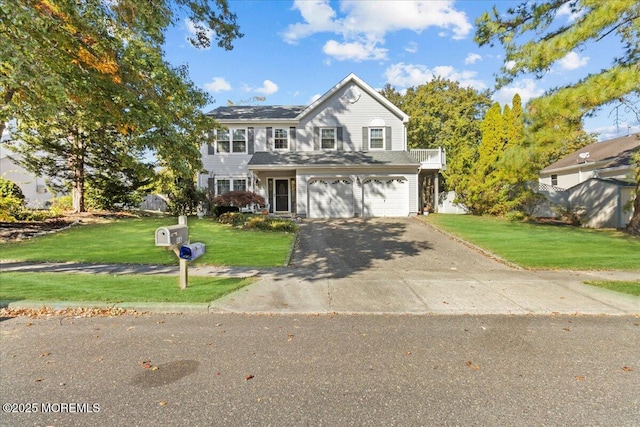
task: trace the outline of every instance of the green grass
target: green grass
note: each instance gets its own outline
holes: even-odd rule
[[[611,290],[622,293],[630,294],[631,295],[640,296],[640,281],[586,281],[585,284],[599,287]]]
[[[598,230],[566,226],[527,223],[491,217],[482,217],[467,215],[435,215],[419,218],[495,254],[508,261],[527,268],[589,270],[640,270],[640,239],[612,230]]]
[[[22,242],[0,243],[0,258],[21,261],[144,264],[172,265],[179,263],[175,253],[164,248],[155,246],[155,231],[158,227],[177,224],[176,218],[165,218],[131,218],[115,220],[105,224],[77,225],[68,230]],[[283,266],[295,238],[293,233],[283,233],[243,230],[219,224],[210,219],[202,219],[190,218],[188,222],[191,242],[203,242],[206,246],[206,254],[189,264],[194,265],[215,265],[265,267]]]
[[[30,273],[8,272],[0,274],[0,300],[79,301],[90,301],[110,303],[129,302],[168,302],[201,303],[209,302],[248,284],[255,279],[224,278],[216,277],[190,277],[187,289],[181,291],[178,276],[140,275],[73,274],[55,273]]]

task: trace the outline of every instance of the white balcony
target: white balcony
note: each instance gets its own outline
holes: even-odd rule
[[[440,170],[446,170],[446,150],[439,148],[436,149],[413,149],[409,150],[410,154],[421,163],[421,169]]]

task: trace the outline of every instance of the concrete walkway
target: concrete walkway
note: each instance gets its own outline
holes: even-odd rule
[[[640,315],[640,298],[583,284],[587,280],[639,280],[640,272],[603,271],[529,271],[510,266],[415,219],[379,219],[304,221],[290,267],[264,270],[239,268],[189,267],[190,276],[211,276],[258,277],[258,282],[208,304],[120,304],[116,306],[152,311],[169,312],[297,313],[440,314],[543,314]],[[166,266],[12,263],[0,262],[1,271],[28,271],[76,273],[139,274],[178,275],[178,267]],[[9,303],[10,307],[38,307],[46,304],[61,308],[78,304],[18,301]]]

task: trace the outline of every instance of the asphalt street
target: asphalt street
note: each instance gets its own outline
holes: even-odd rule
[[[0,321],[1,345],[0,374],[1,426],[106,426],[250,426],[398,426],[421,425],[504,426],[640,426],[640,319],[633,316],[531,316],[347,315],[146,314],[137,316],[79,318],[57,317],[45,319],[16,318]]]

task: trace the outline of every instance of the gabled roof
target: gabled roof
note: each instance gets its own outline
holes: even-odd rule
[[[419,166],[419,162],[407,152],[397,151],[375,151],[365,152],[335,151],[311,152],[303,151],[301,152],[256,152],[248,163],[249,169],[258,169],[262,166],[281,167],[285,166],[298,168],[302,166],[309,167],[332,166],[368,166],[375,165],[380,166],[384,165],[389,166]]]
[[[405,123],[409,121],[409,116],[402,111],[378,92],[354,74],[352,73],[311,104],[307,106],[294,105],[290,106],[233,106],[219,107],[207,113],[222,122],[229,121],[299,121],[318,107],[334,94],[348,84],[353,83],[357,85]]]
[[[388,109],[405,123],[409,122],[409,116],[397,107],[378,92],[353,73],[350,74],[319,98],[307,107],[299,116],[300,119],[308,114],[349,83],[354,83]]]
[[[228,121],[268,121],[291,120],[295,120],[298,115],[305,109],[305,106],[227,106],[225,107],[219,107],[207,113],[220,121],[230,120]]]
[[[587,164],[595,164],[599,169],[625,167],[633,164],[633,154],[640,149],[640,133],[636,133],[630,135],[591,144],[582,148],[545,168],[541,172],[548,173],[580,166]]]

